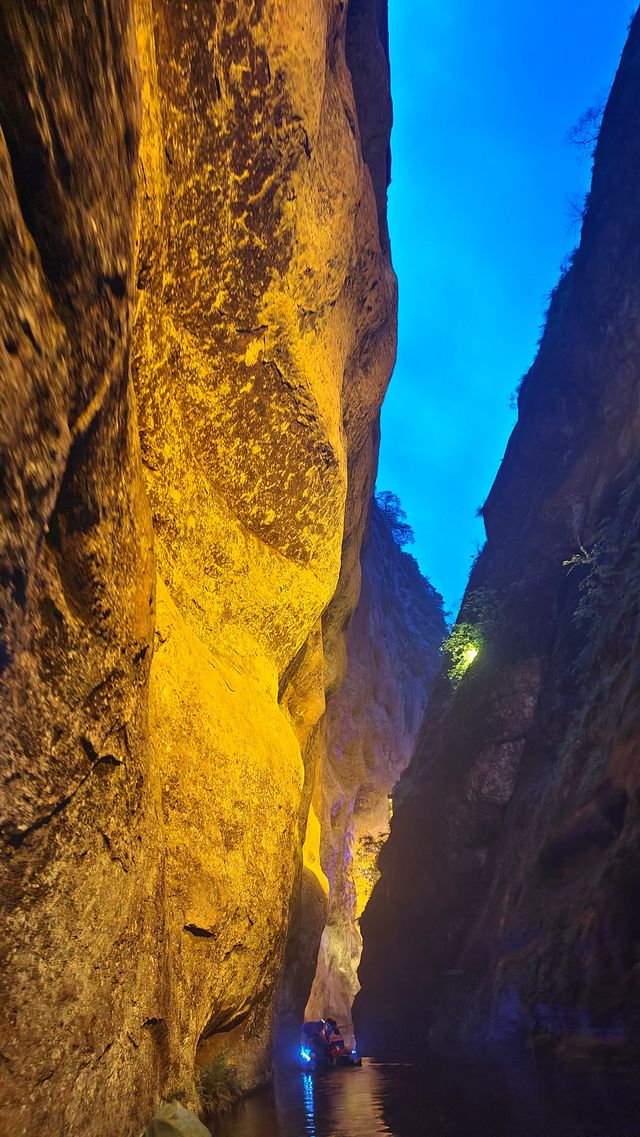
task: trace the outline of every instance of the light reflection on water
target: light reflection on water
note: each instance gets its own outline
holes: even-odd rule
[[[309,1073],[302,1074],[305,1111],[305,1128],[310,1137],[316,1137],[315,1128],[315,1110],[313,1076]]]
[[[338,1069],[312,1073],[289,1069],[277,1072],[272,1087],[249,1098],[213,1128],[215,1137],[638,1137],[640,1130],[640,1089],[634,1076],[535,1065],[531,1062],[516,1062],[500,1065],[446,1065],[425,1067],[378,1063],[365,1059],[362,1069]]]

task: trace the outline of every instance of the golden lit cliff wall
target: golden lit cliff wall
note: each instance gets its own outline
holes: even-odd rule
[[[320,772],[325,691],[336,686],[345,664],[342,638],[359,589],[359,552],[374,475],[378,412],[394,359],[396,302],[377,173],[373,180],[346,54],[347,8],[333,1],[175,4],[166,0],[88,0],[82,9],[63,1],[42,20],[15,0],[0,13],[0,122],[4,137],[1,211],[7,267],[2,278],[2,626],[3,886],[2,1115],[15,1134],[49,1131],[106,1136],[137,1133],[160,1096],[176,1092],[196,1103],[195,1067],[215,1098],[208,1070],[225,1051],[224,1083],[237,1090],[255,1084],[267,1069],[272,1001],[279,980],[293,893],[301,885],[303,836],[309,832],[305,862],[321,888],[318,827],[308,812]],[[362,66],[372,44],[381,88],[370,97],[386,157],[389,124],[388,77],[378,30],[385,12],[360,1],[348,32]]]

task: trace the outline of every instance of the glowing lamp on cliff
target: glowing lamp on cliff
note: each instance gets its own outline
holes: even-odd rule
[[[483,645],[483,638],[482,633],[478,625],[467,622],[461,622],[455,625],[442,645],[441,649],[448,658],[447,674],[455,687],[459,683],[466,672],[477,658]]]

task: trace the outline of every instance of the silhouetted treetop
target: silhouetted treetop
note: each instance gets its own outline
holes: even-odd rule
[[[407,521],[407,515],[402,507],[398,495],[390,491],[378,491],[375,495],[375,500],[387,525],[394,542],[402,549],[407,545],[415,543],[415,536],[413,530]]]

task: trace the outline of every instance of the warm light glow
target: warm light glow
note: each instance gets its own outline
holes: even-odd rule
[[[329,882],[322,868],[320,854],[320,847],[321,829],[320,822],[312,806],[311,806],[308,813],[306,833],[303,849],[303,866],[316,877],[325,895],[329,895]]]
[[[378,856],[388,836],[389,831],[388,827],[373,834],[366,834],[360,837],[354,849],[352,876],[356,894],[355,917],[358,921],[368,902],[374,887],[380,876],[378,865]]]
[[[476,624],[463,621],[454,626],[442,646],[442,651],[449,657],[448,675],[454,686],[460,682],[466,672],[478,656],[483,645],[483,634],[481,628]]]

